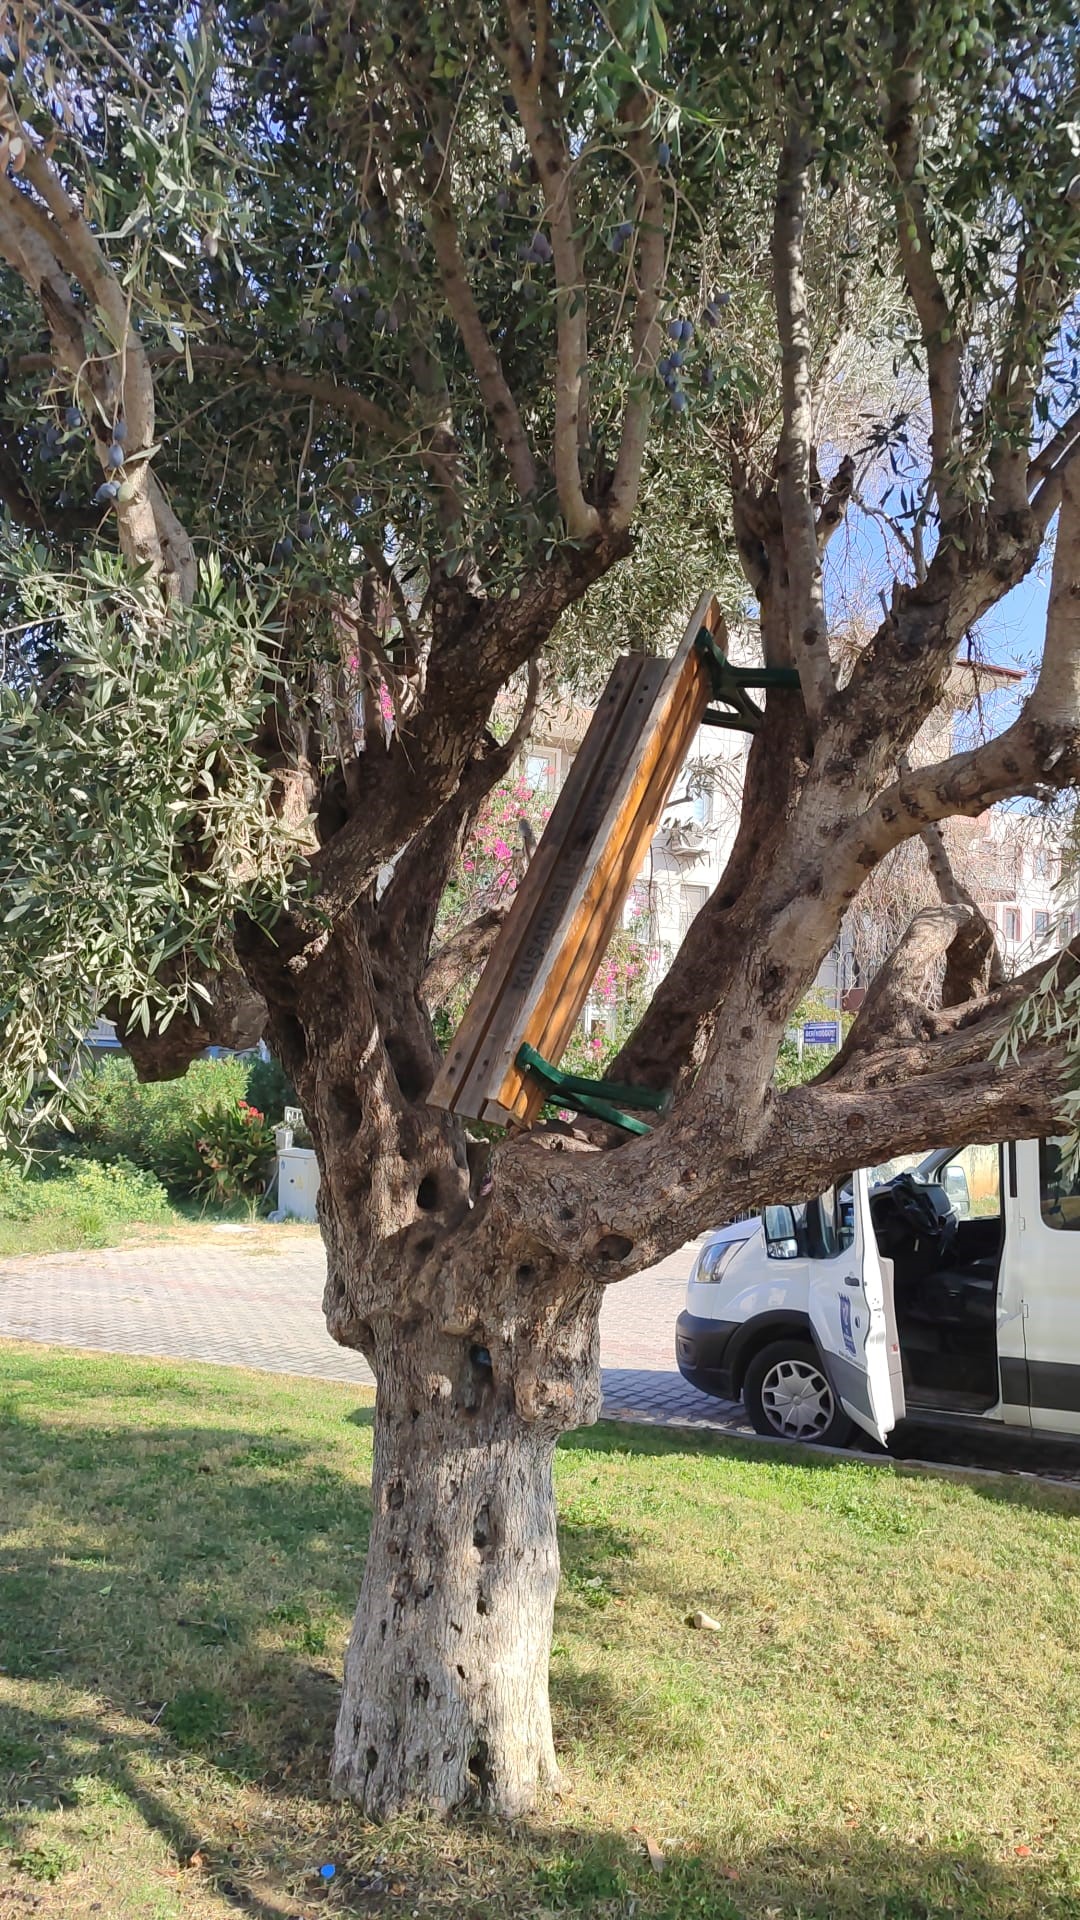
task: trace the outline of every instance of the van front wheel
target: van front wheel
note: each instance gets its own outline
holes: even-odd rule
[[[755,1355],[747,1369],[743,1385],[743,1400],[754,1431],[764,1436],[841,1447],[849,1441],[854,1425],[838,1402],[811,1341],[794,1338],[775,1341]]]

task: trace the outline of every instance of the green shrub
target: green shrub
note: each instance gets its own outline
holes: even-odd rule
[[[256,1108],[261,1111],[271,1126],[283,1123],[285,1107],[299,1107],[300,1103],[294,1088],[281,1063],[273,1055],[268,1061],[257,1056],[250,1061],[246,1086],[246,1098]]]
[[[71,1114],[75,1139],[99,1160],[125,1159],[153,1172],[170,1190],[183,1193],[195,1192],[207,1171],[196,1144],[211,1115],[236,1106],[245,1095],[250,1061],[239,1056],[194,1061],[181,1078],[145,1084],[138,1083],[132,1063],[125,1056],[97,1063],[78,1083],[79,1105]]]
[[[197,1118],[199,1129],[196,1145],[202,1168],[195,1189],[209,1201],[227,1204],[239,1199],[260,1197],[266,1185],[275,1144],[273,1128],[268,1125],[262,1112],[242,1099],[234,1106],[210,1110]]]
[[[6,1253],[39,1252],[109,1244],[125,1224],[162,1222],[172,1217],[166,1190],[152,1174],[123,1160],[107,1164],[69,1157],[60,1159],[47,1169],[24,1169],[20,1162],[0,1161],[0,1248]]]
[[[251,1063],[247,1087],[247,1098],[251,1104],[262,1112],[270,1126],[282,1125],[286,1107],[300,1109],[301,1103],[293,1085],[280,1062],[273,1056],[265,1061],[257,1056]],[[313,1141],[306,1123],[293,1123],[294,1145],[310,1147]]]

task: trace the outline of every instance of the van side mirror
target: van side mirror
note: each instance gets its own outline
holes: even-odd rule
[[[785,1205],[765,1206],[763,1213],[763,1229],[768,1257],[774,1259],[793,1259],[798,1257],[800,1252],[796,1220],[793,1207]]]
[[[942,1184],[957,1213],[964,1218],[970,1217],[971,1212],[970,1193],[966,1173],[962,1166],[955,1163],[946,1165],[943,1171]]]

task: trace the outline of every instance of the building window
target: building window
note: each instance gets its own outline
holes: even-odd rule
[[[681,889],[680,908],[680,922],[681,930],[684,934],[703,907],[708,899],[709,889],[702,885],[684,884]]]
[[[1011,942],[1018,942],[1022,935],[1022,918],[1020,908],[1006,908],[1004,914],[1004,938]]]
[[[707,788],[700,788],[692,795],[692,816],[695,822],[704,825],[708,824],[711,818],[712,810],[712,791]]]
[[[1050,932],[1050,915],[1048,911],[1041,911],[1037,910],[1034,914],[1033,931],[1036,936],[1044,936]]]
[[[525,758],[525,778],[528,785],[534,792],[554,792],[557,778],[557,756],[555,751],[530,751]]]

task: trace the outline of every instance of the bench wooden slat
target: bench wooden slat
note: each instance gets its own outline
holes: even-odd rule
[[[428,1100],[469,1117],[528,1124],[544,1105],[544,1088],[515,1064],[523,1040],[555,1064],[562,1055],[711,695],[709,674],[694,645],[700,627],[718,625],[715,597],[704,594],[673,658],[668,662],[632,654],[617,662]]]
[[[507,995],[507,980],[535,930],[557,865],[576,850],[576,868],[584,868],[592,842],[574,838],[574,826],[604,770],[607,749],[625,711],[644,662],[640,655],[622,657],[615,665],[532,858],[518,888],[476,988],[428,1098],[430,1104],[478,1116],[469,1103],[470,1083],[489,1072],[493,1047],[517,1011]]]
[[[633,768],[607,838],[601,837],[599,856],[577,908],[560,928],[552,950],[557,955],[519,1037],[504,1054],[505,1077],[482,1117],[507,1124],[512,1118],[527,1125],[539,1111],[547,1096],[533,1076],[521,1073],[514,1062],[522,1039],[556,1064],[570,1038],[598,967],[622,916],[625,901],[648,852],[648,848],[709,698],[708,678],[698,660],[691,660],[674,686],[668,682],[667,697],[654,728]]]

